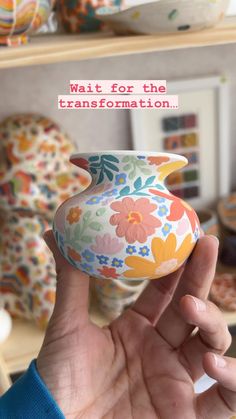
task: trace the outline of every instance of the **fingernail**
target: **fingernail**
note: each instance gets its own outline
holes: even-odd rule
[[[209,235],[209,237],[210,237],[215,240],[215,241],[218,245],[219,247],[219,240],[217,236],[213,235]]]
[[[226,366],[226,362],[224,358],[218,355],[214,354],[213,354],[215,362],[216,367],[220,368],[224,368]]]
[[[197,311],[202,312],[206,311],[207,310],[207,306],[206,306],[205,302],[195,297],[191,296],[191,297],[195,304]]]

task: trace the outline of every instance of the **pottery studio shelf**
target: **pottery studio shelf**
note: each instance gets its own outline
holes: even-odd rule
[[[13,323],[13,330],[11,335],[5,343],[0,346],[0,351],[6,365],[9,374],[20,372],[26,369],[32,359],[36,357],[43,341],[44,336],[44,332],[40,330],[31,322],[27,321],[15,320]],[[101,327],[107,324],[108,320],[95,308],[93,308],[91,315],[92,320]],[[236,313],[224,313],[225,317],[229,326],[236,325]]]
[[[114,56],[143,53],[147,52],[172,50],[185,48],[227,44],[236,42],[236,17],[231,17],[225,19],[221,24],[214,28],[192,33],[182,33],[170,35],[146,35],[116,36],[109,32],[81,35],[67,35],[63,34],[51,35],[39,35],[32,37],[28,45],[15,48],[0,47],[0,68],[6,68],[63,62],[70,61],[75,61]]]

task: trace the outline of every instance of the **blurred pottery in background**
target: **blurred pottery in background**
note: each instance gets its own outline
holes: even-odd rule
[[[149,281],[122,281],[110,279],[103,280],[105,279],[92,278],[93,286],[96,293],[96,298],[98,302],[99,306],[101,310],[106,316],[108,318],[112,320],[119,316],[123,311],[135,302],[138,297],[147,285]]]
[[[34,319],[38,326],[45,327],[49,319],[54,305],[56,277],[54,261],[52,255],[42,237],[45,230],[50,227],[44,218],[29,211],[20,210],[22,211],[8,212],[5,216],[4,224],[1,229],[0,250],[0,258],[1,270],[0,287],[2,299],[6,309],[15,317],[19,317],[29,319]]]
[[[218,206],[218,214],[221,222],[224,227],[228,230],[232,232],[236,233],[236,193],[232,193],[232,194],[226,197],[219,201]]]
[[[114,5],[119,6],[123,0],[59,0],[59,18],[66,32],[76,33],[85,32],[90,32],[100,30],[103,24],[101,20],[97,19],[95,15],[96,9],[102,6],[112,6]]]
[[[212,300],[221,308],[228,311],[236,311],[236,279],[235,275],[227,273],[224,273],[216,275],[211,287],[210,295]]]
[[[96,16],[111,27],[117,33],[123,34],[132,33],[150,34],[153,33],[178,33],[195,31],[200,30],[214,26],[222,20],[229,4],[229,0],[220,0],[216,1],[204,0],[159,0],[148,2],[143,1],[143,4],[136,5],[134,0],[134,7],[123,8],[123,10],[119,7],[105,7],[99,8],[96,12]]]
[[[81,189],[80,183],[86,182],[86,178],[81,177],[76,169],[72,167],[68,160],[71,153],[75,148],[68,137],[55,122],[48,118],[37,114],[21,114],[8,117],[0,123],[0,208],[7,210],[23,208],[43,214],[48,220],[52,220],[55,211],[58,206],[62,202]]]
[[[55,0],[20,0],[16,1],[2,0],[0,2],[0,45],[12,46],[16,46],[27,43],[29,35],[36,32],[47,20],[55,3]]]
[[[71,158],[71,162],[75,164],[82,176],[86,176],[90,186],[81,193],[73,197],[60,206],[55,216],[53,227],[55,236],[59,249],[65,257],[73,266],[90,275],[102,279],[119,279],[123,280],[152,279],[159,278],[177,270],[190,255],[200,234],[199,221],[195,212],[188,204],[171,194],[165,186],[164,179],[171,173],[187,164],[187,158],[175,154],[129,151],[106,151],[108,152],[75,154]]]
[[[12,321],[10,315],[5,309],[1,308],[0,309],[0,344],[4,342],[9,336],[11,332],[12,328]]]
[[[218,237],[219,235],[219,229],[217,215],[216,213],[209,209],[204,209],[197,211],[197,214],[200,222],[201,228],[205,234],[210,235],[214,235]]]

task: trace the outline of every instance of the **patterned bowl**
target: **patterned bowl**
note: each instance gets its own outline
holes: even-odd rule
[[[0,0],[0,45],[12,46],[16,46],[27,43],[27,35],[35,32],[47,21],[55,2],[55,0],[20,0],[16,1],[10,0]]]
[[[124,9],[117,7],[101,7],[96,12],[97,17],[111,26],[114,31],[121,34],[134,33],[150,34],[153,33],[172,33],[188,31],[194,31],[212,27],[221,21],[229,4],[229,0],[159,0],[148,2]]]

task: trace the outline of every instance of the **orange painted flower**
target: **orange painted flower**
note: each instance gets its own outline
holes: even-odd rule
[[[165,241],[159,238],[153,238],[151,247],[154,260],[149,260],[145,258],[137,256],[128,256],[125,260],[126,265],[130,267],[132,270],[127,270],[124,274],[125,277],[134,279],[135,278],[143,278],[154,279],[158,278],[175,271],[181,266],[188,257],[194,247],[195,243],[192,242],[192,239],[190,234],[185,238],[180,247],[176,249],[177,245],[177,241],[175,235],[171,233]]]
[[[73,207],[71,208],[70,208],[69,212],[66,218],[70,225],[71,224],[78,222],[82,213],[82,210],[78,207]]]
[[[81,257],[79,253],[78,253],[73,249],[69,247],[67,249],[67,255],[72,259],[75,261],[79,262],[81,261]]]
[[[149,156],[147,160],[149,161],[149,165],[156,165],[158,166],[169,161],[170,159],[169,157],[165,156],[158,156],[160,157],[154,156]]]
[[[143,243],[147,240],[147,237],[155,233],[155,229],[161,225],[160,220],[152,215],[150,214],[157,209],[156,205],[149,202],[148,198],[141,198],[134,200],[129,197],[125,197],[122,201],[118,202],[114,202],[111,204],[111,208],[118,213],[111,216],[110,221],[111,225],[117,226],[116,233],[118,237],[125,237],[128,243],[133,243],[136,241]]]
[[[116,273],[116,269],[114,268],[109,267],[105,266],[103,266],[102,269],[98,269],[98,270],[102,276],[106,277],[107,278],[111,278],[116,279],[120,276]]]

